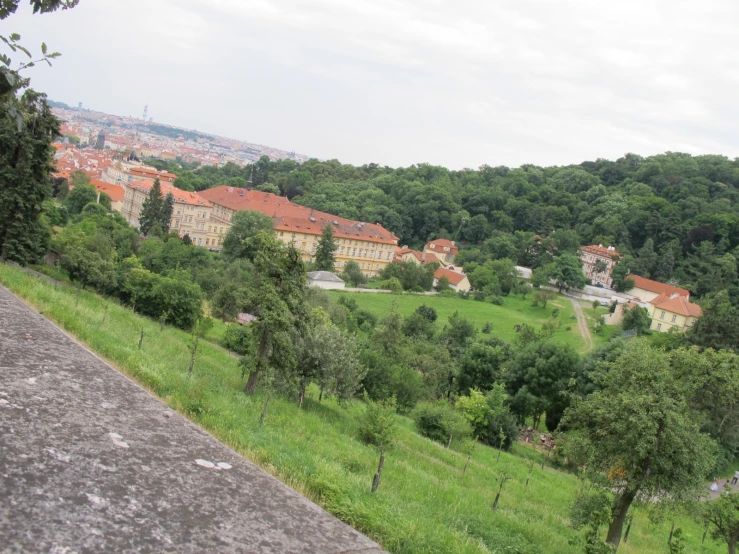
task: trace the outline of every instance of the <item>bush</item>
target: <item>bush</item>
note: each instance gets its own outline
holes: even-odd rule
[[[483,328],[482,331],[483,334],[490,334],[492,331],[492,325],[490,322],[486,322],[486,323]]]
[[[416,309],[415,312],[423,317],[430,322],[433,323],[437,320],[438,316],[437,311],[432,307],[426,306],[428,305],[423,304]]]
[[[374,328],[377,324],[377,316],[374,314],[366,310],[356,310],[354,314],[358,326],[361,328],[365,327],[365,323],[367,323],[370,330]],[[357,302],[353,299],[352,299],[355,303]]]
[[[484,302],[486,298],[486,296],[484,292],[480,290],[477,290],[472,293],[472,296],[473,300],[477,301]]]
[[[502,306],[504,305],[504,298],[501,296],[493,296],[490,300],[491,303],[495,305]]]
[[[249,343],[249,330],[247,326],[235,325],[230,325],[226,331],[222,340],[223,346],[229,350],[241,355],[245,355],[248,349]]]
[[[471,426],[461,413],[455,410],[444,400],[435,403],[425,402],[418,404],[411,414],[411,418],[415,421],[418,432],[426,437],[446,445],[451,438],[459,440],[463,440],[471,436]]]
[[[511,413],[506,410],[499,414],[491,415],[488,419],[486,428],[479,438],[487,445],[497,448],[501,448],[500,432],[502,431],[505,436],[502,445],[502,449],[507,451],[510,450],[514,443],[518,439],[520,431],[515,418]]]
[[[397,277],[393,277],[381,282],[381,288],[390,290],[394,294],[401,294],[403,291],[403,287],[401,281]]]
[[[202,296],[199,286],[191,281],[186,272],[176,272],[175,277],[165,277],[140,268],[133,268],[128,275],[124,287],[136,309],[140,313],[158,320],[165,312],[167,315],[166,322],[183,329],[190,329],[202,315]]]

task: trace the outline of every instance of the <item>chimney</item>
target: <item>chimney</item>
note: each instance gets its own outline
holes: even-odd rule
[[[670,295],[670,299],[673,299],[679,297],[679,294],[677,293],[673,293]]]

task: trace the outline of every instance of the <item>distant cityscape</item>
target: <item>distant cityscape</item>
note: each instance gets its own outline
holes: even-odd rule
[[[72,143],[81,148],[90,147],[122,153],[132,153],[141,158],[156,158],[164,160],[179,160],[189,163],[197,162],[201,165],[224,165],[229,162],[242,166],[253,162],[266,155],[272,160],[289,158],[299,163],[309,160],[308,156],[271,147],[175,126],[153,121],[148,115],[148,107],[143,107],[141,118],[119,116],[82,108],[81,103],[75,108],[59,102],[51,102],[55,114],[63,123],[61,129],[64,142]]]

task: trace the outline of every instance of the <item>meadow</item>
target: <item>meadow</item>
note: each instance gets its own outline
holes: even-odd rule
[[[250,460],[379,543],[391,553],[475,553],[568,554],[582,551],[569,542],[579,534],[568,526],[568,510],[581,483],[575,476],[539,465],[541,454],[521,445],[497,459],[498,451],[479,445],[474,449],[469,469],[463,474],[465,455],[419,436],[408,418],[400,417],[397,444],[387,455],[382,484],[376,494],[369,493],[378,453],[357,439],[358,420],[364,410],[361,401],[341,406],[331,400],[317,401],[317,391],[311,390],[302,410],[289,399],[273,399],[263,428],[258,426],[263,397],[243,395],[244,381],[233,356],[207,342],[201,342],[192,376],[188,376],[190,334],[168,326],[160,331],[159,323],[139,316],[126,307],[84,290],[76,307],[74,287],[53,284],[29,275],[16,268],[0,265],[0,283],[171,406]],[[650,525],[643,509],[636,512],[629,541],[618,550],[623,554],[666,554],[671,520]],[[684,529],[689,553],[718,554],[726,550],[709,539],[701,545],[702,528],[685,517],[675,521]],[[399,310],[411,310],[416,298],[367,295],[359,295],[368,302],[399,301]],[[486,310],[500,308],[467,300],[464,304],[482,325],[490,316]],[[490,509],[502,474],[509,475],[497,510]],[[438,298],[440,318],[448,318],[458,304]],[[143,349],[137,350],[141,328],[144,332]],[[501,315],[493,332],[504,329]],[[528,313],[522,304],[520,314]]]
[[[586,343],[579,330],[572,303],[568,297],[560,295],[548,303],[546,308],[532,306],[532,296],[527,296],[525,300],[517,295],[510,295],[504,298],[504,304],[500,306],[491,303],[453,297],[442,297],[438,295],[407,294],[397,295],[380,293],[328,291],[332,298],[337,301],[343,295],[347,295],[355,300],[360,308],[371,312],[381,318],[393,309],[403,316],[410,315],[415,309],[424,304],[433,307],[438,313],[437,327],[441,329],[447,323],[450,316],[457,311],[475,325],[479,332],[489,322],[492,326],[492,333],[508,342],[514,340],[516,336],[515,326],[525,323],[538,329],[546,322],[555,320],[551,313],[557,308],[560,327],[554,334],[554,340],[568,345],[579,351],[585,351]],[[583,303],[582,308],[591,331],[594,324],[600,316],[608,312],[608,308],[600,307],[595,311],[587,304]],[[607,341],[612,334],[621,332],[619,327],[607,327],[602,334],[591,333],[595,347]]]

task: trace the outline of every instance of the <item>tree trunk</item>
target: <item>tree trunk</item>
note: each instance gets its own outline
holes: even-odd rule
[[[321,403],[323,394],[324,393],[324,389],[323,384],[321,384],[319,396],[319,403]]]
[[[496,460],[496,464],[497,463],[499,462],[502,451],[502,442],[501,445],[499,448]]]
[[[672,540],[674,532],[675,527],[675,523],[673,519],[672,523],[668,539],[668,544],[670,544]]]
[[[463,471],[463,475],[467,474],[466,473],[467,468],[470,460],[471,455],[469,454],[468,454]]]
[[[736,554],[737,538],[731,538],[728,542],[728,554]]]
[[[78,282],[76,298],[75,307],[77,307],[79,302],[82,286],[82,282],[80,281]]]
[[[384,464],[384,453],[381,449],[380,453],[380,457],[377,471],[373,479],[371,491],[373,493],[375,493],[380,484],[381,476]]]
[[[244,391],[247,395],[252,396],[254,393],[258,383],[259,379],[259,370],[255,370],[250,373]]]
[[[138,348],[139,352],[141,350],[144,336],[144,329],[142,328],[141,330],[139,344],[138,343]],[[192,364],[190,365],[192,366]],[[190,368],[192,369],[192,367]],[[193,356],[194,358],[194,355]]]
[[[632,524],[633,518],[633,513],[629,516],[628,521],[628,523],[624,534],[623,541],[625,543],[627,543],[629,536]]]
[[[298,406],[301,410],[302,409],[305,395],[306,387],[306,383],[302,381],[299,394]]]
[[[617,550],[621,540],[625,520],[629,509],[636,495],[636,491],[625,491],[618,499],[612,510],[612,520],[609,526],[607,534],[606,541],[614,546],[614,552]]]
[[[197,337],[196,336],[192,354],[190,364],[188,371],[188,376],[191,376],[194,367],[195,359],[197,351],[199,341]],[[143,328],[142,330],[142,341],[143,339]]]
[[[262,427],[267,413],[267,411],[269,400],[269,395],[267,395],[264,402],[262,411],[260,416],[259,425],[261,427]]]
[[[498,506],[501,493],[500,490],[499,490],[494,500],[492,507],[493,510],[497,509]]]
[[[710,522],[706,522],[703,533],[701,543],[704,543],[709,529]]]
[[[531,475],[530,472],[527,476],[527,478],[525,484],[525,488],[527,488],[528,487]]]
[[[451,445],[453,437],[453,434],[450,434],[446,448],[449,449]]]
[[[108,307],[108,303],[106,303],[105,306],[104,313],[103,317],[102,324],[105,324],[107,315]]]

